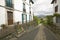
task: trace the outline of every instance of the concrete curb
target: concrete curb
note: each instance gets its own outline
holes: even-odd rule
[[[25,31],[17,35],[15,35],[17,36],[8,40],[17,40],[17,38],[23,35],[26,31]]]
[[[25,31],[21,33],[16,36],[17,38],[24,34],[26,31]]]
[[[46,29],[50,31],[53,36],[58,40],[59,40],[57,36],[55,35],[57,34],[55,34],[50,30],[46,27]]]
[[[27,30],[26,32],[30,32],[39,27],[39,25],[37,26],[31,30]]]
[[[56,35],[59,39],[60,39],[60,35]]]
[[[58,35],[57,35],[50,30],[53,34],[54,35],[56,35],[56,38],[59,40],[60,38],[60,36]],[[48,29],[47,26],[46,28]]]
[[[39,25],[37,26],[31,30],[24,31],[23,33],[19,34],[14,38],[10,39],[11,40],[17,40],[17,38],[22,36],[25,32],[30,32],[39,27]]]

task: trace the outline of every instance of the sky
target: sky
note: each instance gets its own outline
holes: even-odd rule
[[[38,14],[43,15],[43,14],[46,15],[51,15],[53,12],[53,4],[51,4],[51,1],[53,0],[32,0],[34,1],[33,8],[35,16],[36,15],[40,15]]]

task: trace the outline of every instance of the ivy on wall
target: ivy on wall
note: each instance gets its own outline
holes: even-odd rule
[[[58,13],[54,13],[54,16],[60,17],[60,14]]]

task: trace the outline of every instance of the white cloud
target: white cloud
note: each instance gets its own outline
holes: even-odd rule
[[[34,2],[33,8],[34,12],[40,11],[44,11],[51,12],[53,11],[53,5],[51,3],[52,0],[36,0],[38,1],[35,0],[35,4]],[[36,12],[35,14],[37,14]],[[34,0],[33,0],[33,1],[34,1]]]
[[[36,3],[34,4],[47,4],[51,3],[52,0],[32,0]]]

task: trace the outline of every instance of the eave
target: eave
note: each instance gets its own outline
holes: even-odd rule
[[[52,0],[51,4],[53,4],[55,0]]]
[[[35,3],[31,0],[29,1],[33,4]]]

